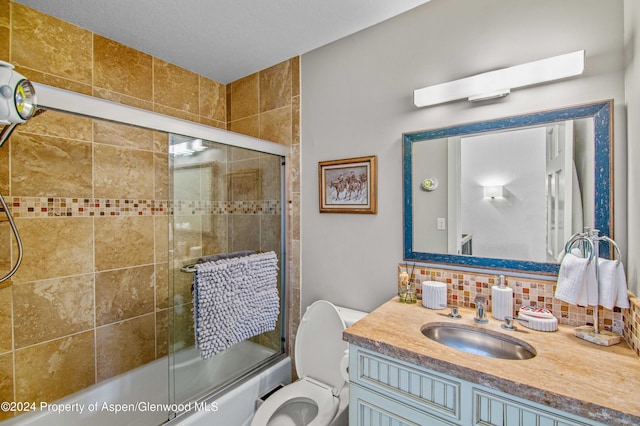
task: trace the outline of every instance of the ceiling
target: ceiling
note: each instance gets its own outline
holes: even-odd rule
[[[30,7],[166,61],[225,84],[327,44],[388,19],[429,1],[424,0],[174,0],[15,0],[13,1]]]

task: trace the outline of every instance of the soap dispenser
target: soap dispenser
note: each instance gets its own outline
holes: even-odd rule
[[[497,280],[497,285],[492,286],[492,316],[498,320],[505,320],[506,317],[513,317],[513,289],[505,285],[505,279],[504,275],[500,275]]]

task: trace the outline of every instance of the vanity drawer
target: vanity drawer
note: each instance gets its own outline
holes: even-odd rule
[[[593,426],[598,425],[605,426],[600,423],[557,411],[543,408],[500,396],[474,387],[472,391],[473,399],[473,425],[492,426]]]
[[[349,426],[416,426],[420,425],[439,426],[458,426],[457,422],[456,424],[421,411],[414,409],[395,400],[366,389],[352,383],[350,390],[350,395]]]
[[[393,359],[361,349],[351,344],[350,349],[350,381],[377,392],[391,397],[414,408],[436,414],[454,421],[460,421],[461,411],[461,383],[411,366]]]

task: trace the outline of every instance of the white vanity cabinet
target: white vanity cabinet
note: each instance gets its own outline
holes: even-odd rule
[[[557,410],[483,386],[430,370],[350,344],[349,376],[350,380],[349,426],[454,425],[538,426],[605,425],[594,421]]]

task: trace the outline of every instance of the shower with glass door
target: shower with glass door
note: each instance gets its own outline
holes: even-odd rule
[[[97,403],[139,407],[141,401],[158,409],[138,409],[117,413],[97,409],[79,423],[73,412],[53,414],[59,424],[163,424],[191,409],[193,402],[222,397],[226,393],[285,362],[285,224],[283,210],[285,148],[274,144],[37,84],[36,89],[45,102],[39,105],[45,113],[19,126],[10,138],[14,126],[1,129],[5,169],[11,172],[3,188],[7,207],[0,208],[1,249],[0,314],[9,319],[0,326],[0,377],[6,385],[0,390],[5,401],[34,401],[87,407]],[[243,250],[276,254],[278,271],[274,289],[279,293],[279,312],[273,329],[240,342],[205,360],[195,347],[193,273],[184,268],[202,257]],[[51,419],[40,412],[0,413],[2,424],[51,424]],[[290,372],[280,367],[277,382],[290,379]],[[81,101],[85,108],[81,113],[71,108]],[[3,220],[4,213],[15,215],[15,230],[11,219]],[[8,124],[7,115],[0,115],[0,124]],[[183,135],[169,132],[176,127]],[[127,123],[117,121],[126,116]]]
[[[170,376],[170,394],[176,403],[193,400],[217,388],[222,388],[254,370],[274,356],[284,353],[284,263],[284,225],[282,206],[284,161],[280,156],[174,134],[169,134],[169,195],[171,202],[169,221],[169,248],[168,337]],[[202,359],[194,345],[194,310],[193,291],[194,271],[188,267],[205,256],[232,253],[241,251],[274,252],[278,259],[278,282],[280,297],[280,314],[275,329],[243,341],[208,359]]]

